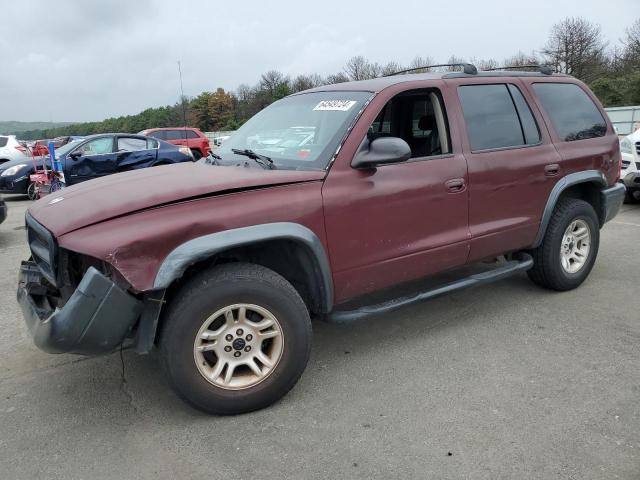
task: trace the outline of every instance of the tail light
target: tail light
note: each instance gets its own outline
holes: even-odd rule
[[[19,145],[15,147],[18,150],[22,153],[26,154],[27,152],[27,148],[25,146]]]

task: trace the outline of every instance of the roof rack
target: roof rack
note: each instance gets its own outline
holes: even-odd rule
[[[438,64],[416,67],[395,72],[385,75],[385,77],[408,73],[429,68],[442,67],[459,66],[463,67],[463,72],[466,74],[474,75],[478,73],[477,68],[473,64],[467,63],[452,63],[448,64]]]
[[[517,65],[498,67],[490,68],[483,70],[486,71],[509,70],[531,68],[536,68],[541,73],[547,75],[551,75],[554,73],[551,67],[547,65],[529,64],[527,65]]]

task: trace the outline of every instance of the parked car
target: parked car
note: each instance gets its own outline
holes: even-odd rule
[[[0,198],[0,223],[2,223],[6,220],[7,216],[7,207],[6,203],[2,197],[1,195]]]
[[[633,133],[623,138],[620,143],[622,155],[622,161],[621,182],[625,185],[627,192],[627,202],[634,202],[640,201],[640,128]]]
[[[393,309],[465,287],[482,284],[526,270],[533,283],[556,291],[574,290],[588,277],[598,254],[601,227],[618,213],[625,191],[618,182],[620,161],[619,141],[600,104],[585,84],[569,76],[530,72],[481,72],[465,67],[469,72],[410,74],[322,87],[291,95],[270,105],[243,125],[212,157],[211,164],[200,162],[110,176],[38,201],[27,211],[28,240],[32,255],[20,268],[18,299],[35,343],[45,351],[94,355],[112,351],[125,343],[141,354],[157,346],[170,383],[181,397],[203,411],[231,415],[265,407],[289,392],[305,369],[311,346],[311,316],[328,316],[339,322],[382,313],[393,323]],[[418,290],[414,294],[370,305],[371,292],[394,292],[388,288],[446,271],[458,279]],[[250,148],[250,140],[303,125],[314,138],[273,152]]]
[[[139,134],[153,137],[175,145],[186,146],[190,148],[195,160],[208,156],[210,147],[209,140],[198,128],[183,127],[185,128],[159,128],[143,130]]]
[[[20,162],[31,158],[25,145],[17,140],[15,135],[0,135],[0,166],[8,162],[16,160]]]
[[[66,183],[70,185],[111,174],[124,171],[168,164],[193,161],[190,150],[186,147],[178,147],[156,139],[138,135],[126,134],[100,134],[90,136],[78,141],[73,141],[56,150],[56,155],[62,164]],[[29,176],[35,172],[33,160],[15,161],[0,165],[0,192],[7,193],[30,194]],[[46,167],[51,168],[50,157],[45,157]]]

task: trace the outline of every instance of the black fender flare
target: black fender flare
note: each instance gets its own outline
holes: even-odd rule
[[[323,245],[317,235],[310,229],[300,224],[288,222],[277,222],[221,231],[192,239],[174,248],[162,262],[154,280],[154,290],[166,290],[173,281],[181,277],[190,265],[209,258],[232,248],[245,246],[271,240],[288,240],[296,242],[305,248],[311,259],[314,268],[312,272],[308,272],[319,287],[320,293],[319,305],[327,312],[333,308],[333,285],[329,261]]]
[[[605,177],[601,171],[597,170],[586,170],[569,174],[563,177],[556,183],[551,192],[545,206],[538,231],[535,239],[532,248],[536,248],[541,245],[554,209],[562,193],[568,188],[581,183],[598,183],[603,189],[607,187],[607,182]],[[602,212],[596,212],[600,218]]]

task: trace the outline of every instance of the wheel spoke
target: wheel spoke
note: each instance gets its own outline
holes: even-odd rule
[[[252,325],[254,328],[260,331],[268,328],[274,325],[275,321],[271,318],[265,318],[259,322]]]
[[[212,343],[210,343],[198,346],[197,349],[199,352],[203,352],[215,350],[216,346],[216,343],[214,342]]]
[[[267,367],[271,368],[273,365],[273,363],[269,357],[261,351],[260,350],[257,354],[256,352],[256,358]]]
[[[570,267],[570,264],[568,256],[562,255],[561,259],[563,266],[565,269],[565,270],[569,271]]]
[[[220,375],[226,364],[226,362],[219,358],[213,369],[210,374],[210,378],[215,381],[216,380],[217,380]]]
[[[263,374],[259,367],[256,363],[254,358],[249,359],[246,364],[253,372],[253,373],[259,377],[263,377]]]
[[[228,385],[230,382],[233,376],[234,370],[235,372],[236,365],[232,363],[228,363],[227,366],[226,373],[225,371],[224,383]]]
[[[576,240],[581,240],[586,238],[589,236],[589,232],[587,227],[583,227],[578,229],[574,232],[574,238],[575,236]]]
[[[215,331],[207,330],[201,333],[200,337],[202,340],[211,341],[215,341],[220,334],[222,330],[223,329],[219,329]]]
[[[233,311],[230,309],[228,309],[225,313],[225,321],[226,325],[224,326],[228,327],[232,326],[235,322],[235,319],[233,315]]]
[[[246,315],[246,307],[240,307],[238,310],[238,322],[244,322],[247,320]]]
[[[280,336],[280,332],[276,330],[270,330],[263,332],[259,332],[259,337],[264,340],[267,339],[276,337]]]

